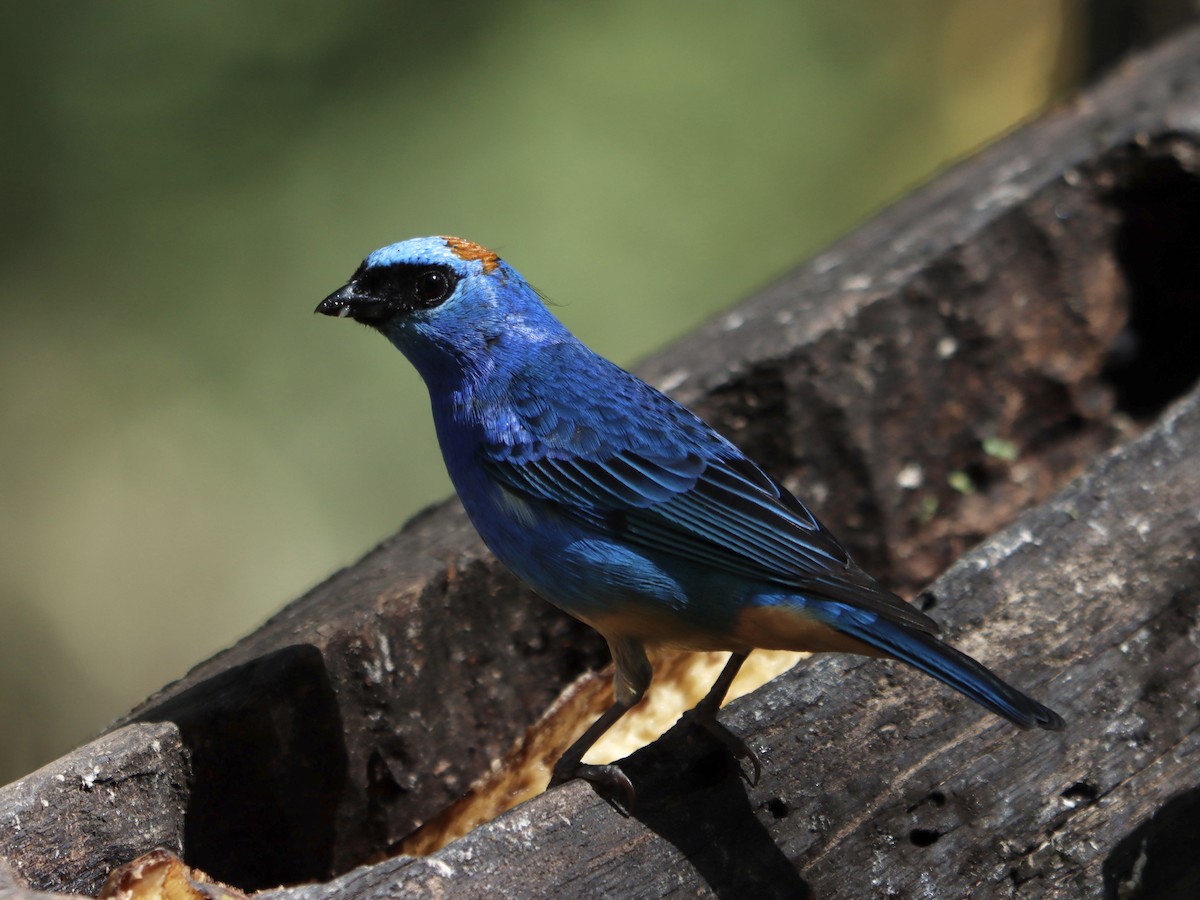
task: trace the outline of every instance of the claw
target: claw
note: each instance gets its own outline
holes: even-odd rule
[[[625,808],[622,812],[631,811],[636,803],[636,792],[630,780],[616,764],[597,765],[593,764],[578,763],[567,768],[556,764],[548,787],[553,787],[578,778],[588,781],[605,793],[614,793],[619,791],[624,796]]]
[[[762,769],[761,760],[757,752],[740,737],[718,721],[714,713],[701,705],[684,714],[683,718],[703,728],[716,739],[736,758],[749,761],[753,771],[753,778],[749,777],[745,771],[741,773],[749,785],[755,786],[761,777]]]

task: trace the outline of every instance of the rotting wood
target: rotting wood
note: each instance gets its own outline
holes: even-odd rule
[[[1149,433],[1096,463],[1090,472],[962,558],[922,596],[948,626],[946,636],[1059,709],[1068,721],[1063,733],[1021,732],[913,672],[878,661],[829,656],[802,665],[723,711],[723,722],[755,743],[766,764],[760,783],[747,787],[725,749],[702,731],[682,725],[623,764],[641,799],[631,818],[623,818],[582,782],[543,795],[426,858],[400,858],[348,874],[330,883],[266,893],[261,900],[317,900],[330,897],[436,896],[477,897],[688,895],[743,896],[1100,896],[1104,879],[1131,881],[1115,848],[1172,797],[1200,791],[1200,400],[1200,390],[1168,413]],[[1140,877],[1177,885],[1200,876],[1195,854],[1159,858]]]
[[[189,770],[187,753],[177,728],[169,723],[133,725],[111,732],[22,779],[0,789],[0,871],[6,863],[14,878],[33,888],[63,892],[94,893],[103,884],[107,871],[158,845],[182,853]]]

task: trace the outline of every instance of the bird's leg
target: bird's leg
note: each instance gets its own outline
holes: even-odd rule
[[[738,736],[732,732],[717,720],[716,715],[737,673],[747,657],[749,653],[733,653],[707,695],[691,710],[684,717],[702,727],[717,739],[737,758],[749,760],[753,768],[753,778],[748,780],[751,785],[756,784],[761,776],[761,763],[757,753]]]
[[[598,785],[623,791],[630,807],[635,802],[635,793],[630,781],[616,764],[586,764],[581,761],[583,756],[606,731],[630,709],[632,705],[618,700],[585,731],[563,754],[554,766],[549,786],[553,787],[576,778],[581,778]]]
[[[576,778],[582,778],[599,786],[620,790],[625,796],[628,809],[632,808],[636,800],[634,788],[626,775],[614,764],[584,764],[582,758],[598,739],[630,709],[641,700],[652,678],[652,669],[640,642],[630,639],[609,639],[609,646],[615,663],[614,688],[615,700],[612,706],[602,715],[567,749],[554,766],[549,786],[553,787]]]

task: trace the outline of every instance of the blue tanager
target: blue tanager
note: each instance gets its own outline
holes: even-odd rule
[[[846,652],[896,658],[941,681],[1022,728],[1062,728],[1059,715],[999,679],[981,664],[936,638],[937,623],[868,576],[802,502],[688,409],[586,347],[555,318],[520,274],[494,253],[461,238],[427,237],[397,243],[369,254],[348,283],[322,301],[316,311],[369,325],[390,340],[413,364],[427,385],[443,458],[466,512],[487,545],[518,577],[546,599],[605,636],[615,663],[615,703],[559,758],[550,784],[580,777],[634,794],[618,766],[582,764],[585,751],[644,695],[653,675],[644,646],[659,643],[689,650],[731,650],[729,662],[692,716],[759,769],[756,754],[716,722],[716,712],[740,666],[753,648]]]

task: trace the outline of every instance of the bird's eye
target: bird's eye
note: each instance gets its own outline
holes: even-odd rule
[[[417,277],[415,285],[415,294],[418,301],[426,306],[431,307],[436,305],[448,297],[452,288],[451,280],[444,272],[435,269],[423,272]]]

